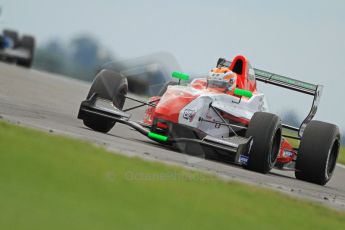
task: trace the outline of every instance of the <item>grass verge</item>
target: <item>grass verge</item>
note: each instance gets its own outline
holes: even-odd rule
[[[113,154],[85,142],[74,140],[0,122],[0,229],[167,229],[278,229],[342,229],[345,225],[345,214],[331,210],[319,205],[290,198],[281,194],[268,190],[233,182],[225,182],[209,175],[184,169]]]
[[[345,165],[345,147],[343,146],[341,146],[340,153],[339,152],[338,162],[344,165]]]

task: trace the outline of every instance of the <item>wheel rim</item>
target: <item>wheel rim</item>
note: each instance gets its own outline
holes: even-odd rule
[[[332,175],[336,165],[336,162],[339,149],[339,145],[338,141],[335,141],[332,147],[329,152],[326,167],[326,179],[328,180]]]
[[[269,156],[269,161],[270,167],[273,167],[273,163],[274,164],[279,153],[281,139],[280,134],[280,130],[277,130],[275,135],[273,139],[272,147]]]
[[[127,93],[127,92],[126,88],[122,88],[116,98],[115,97],[113,103],[118,109],[122,109],[124,105],[125,101],[125,96]]]

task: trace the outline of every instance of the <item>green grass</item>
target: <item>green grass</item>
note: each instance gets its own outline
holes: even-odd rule
[[[338,158],[338,162],[344,164],[345,166],[345,148],[343,145],[340,150],[339,157]]]
[[[339,229],[343,229],[345,225],[345,214],[328,209],[322,206],[287,197],[279,193],[268,190],[233,182],[226,182],[209,175],[174,167],[113,154],[87,143],[45,133],[0,122],[0,229],[83,229],[201,229]]]

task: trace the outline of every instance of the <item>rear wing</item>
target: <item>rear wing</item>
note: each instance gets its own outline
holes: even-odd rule
[[[299,128],[283,124],[283,127],[292,130],[297,131],[300,138],[303,134],[304,130],[308,123],[312,120],[316,113],[320,100],[322,92],[323,86],[321,85],[317,85],[298,80],[273,73],[267,71],[261,70],[254,68],[255,77],[257,81],[263,82],[295,91],[313,96],[314,97],[311,109],[309,113],[302,123]],[[231,62],[223,58],[219,58],[217,65],[219,67],[231,67]],[[290,137],[293,138],[295,137]]]
[[[289,89],[303,93],[308,94],[313,96],[316,92],[318,87],[318,85],[313,84],[301,81],[287,77],[280,75],[261,70],[257,69],[254,68],[254,71],[257,82],[258,81],[271,84]]]

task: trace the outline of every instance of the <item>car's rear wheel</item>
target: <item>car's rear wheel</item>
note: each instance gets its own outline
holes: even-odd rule
[[[113,102],[113,103],[118,109],[122,109],[124,105],[125,101],[125,96],[128,91],[128,85],[127,80],[124,76],[119,73],[114,72],[109,70],[102,70],[97,74],[88,94],[87,99],[91,99],[91,96],[96,95],[96,97],[102,98]],[[112,129],[116,122],[110,119],[100,116],[92,114],[84,115],[83,121],[86,126],[94,130],[105,133],[109,132]]]
[[[303,134],[297,156],[295,176],[298,179],[318,184],[325,185],[331,178],[335,169],[340,147],[340,137],[339,128],[335,125],[319,121],[311,121],[306,127]]]
[[[35,39],[31,36],[23,36],[18,45],[19,46],[22,48],[23,48],[29,52],[29,57],[24,59],[25,58],[18,58],[17,60],[17,64],[24,67],[29,68],[31,67],[33,61],[34,55],[35,43]]]
[[[251,119],[246,133],[246,137],[253,137],[253,142],[250,149],[248,162],[244,167],[250,170],[255,171],[266,174],[272,169],[275,163],[280,149],[282,129],[281,124],[281,120],[277,115],[269,113],[263,112],[256,112]]]
[[[17,47],[18,43],[18,33],[16,31],[12,30],[5,29],[7,30],[3,30],[3,34],[5,37],[9,37],[12,41],[13,42],[13,46],[14,48]]]

